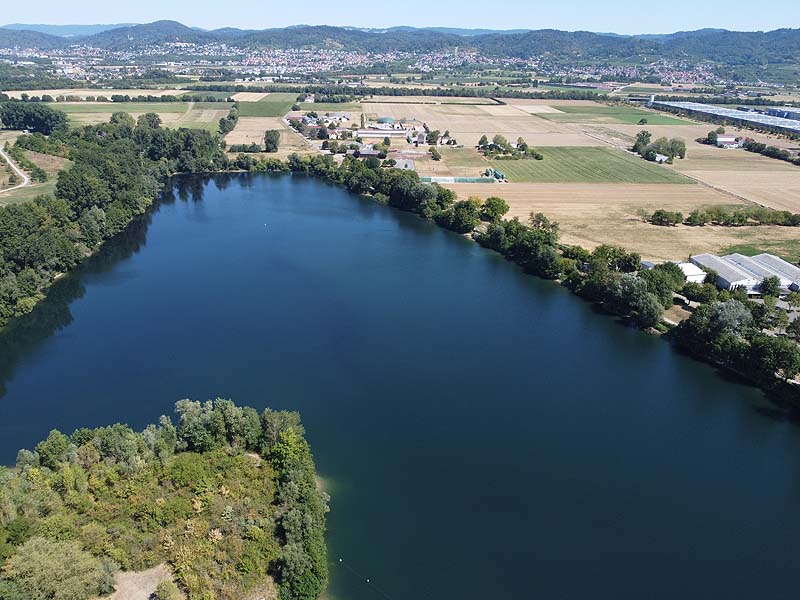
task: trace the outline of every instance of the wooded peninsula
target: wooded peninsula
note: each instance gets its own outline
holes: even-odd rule
[[[55,429],[31,451],[20,450],[15,468],[0,468],[0,599],[5,600],[88,600],[114,592],[116,571],[140,571],[166,562],[173,577],[160,583],[154,596],[159,600],[175,600],[185,596],[197,600],[279,597],[283,600],[313,600],[327,587],[328,570],[324,537],[327,496],[317,488],[312,455],[298,413],[239,407],[229,400],[218,399],[202,403],[183,399],[175,404],[178,423],[165,416],[139,433],[122,424],[75,431],[68,436]]]

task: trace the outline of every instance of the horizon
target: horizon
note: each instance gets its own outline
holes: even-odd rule
[[[710,25],[688,29],[682,29],[659,31],[640,30],[630,33],[618,31],[585,29],[574,29],[543,26],[534,28],[518,27],[501,28],[453,25],[409,25],[405,23],[383,26],[319,23],[294,23],[286,25],[259,27],[245,27],[231,24],[207,27],[192,24],[173,18],[166,18],[149,21],[135,22],[131,21],[111,22],[72,22],[56,23],[34,22],[12,22],[0,24],[0,28],[29,27],[101,27],[118,28],[147,25],[159,22],[175,22],[195,30],[209,32],[222,29],[237,29],[243,31],[263,31],[273,29],[284,29],[310,27],[329,27],[376,32],[398,28],[408,28],[420,30],[445,29],[468,31],[488,31],[500,33],[513,32],[560,31],[572,33],[583,32],[601,35],[615,35],[632,37],[654,35],[667,35],[681,33],[689,33],[708,30],[725,31],[736,33],[768,33],[779,30],[800,30],[800,25],[793,27],[786,26],[769,29],[735,29]]]
[[[589,0],[573,0],[567,5],[537,5],[521,0],[506,0],[488,15],[482,6],[457,0],[443,0],[433,5],[419,0],[410,0],[404,7],[403,19],[391,20],[393,14],[362,16],[362,11],[344,13],[328,10],[328,5],[318,0],[310,0],[302,8],[307,15],[324,15],[320,22],[296,23],[296,12],[289,10],[272,10],[271,6],[252,0],[243,0],[234,12],[219,13],[217,6],[210,3],[190,3],[186,0],[177,0],[166,7],[152,0],[143,0],[135,6],[110,6],[91,0],[76,6],[50,0],[42,0],[37,13],[50,15],[46,22],[30,19],[29,8],[13,4],[5,9],[4,20],[11,25],[42,25],[53,26],[143,24],[164,20],[176,21],[191,27],[211,30],[229,27],[258,30],[309,25],[313,26],[324,25],[365,29],[384,29],[401,26],[420,28],[443,27],[460,29],[523,30],[549,29],[630,35],[666,34],[703,29],[721,29],[744,32],[765,32],[792,27],[792,22],[800,22],[800,8],[791,0],[777,0],[770,4],[770,10],[756,15],[738,9],[750,6],[742,0],[714,0],[699,5],[688,0],[674,0],[669,11],[649,12],[632,0],[617,0],[599,5]],[[191,23],[180,15],[191,16]]]

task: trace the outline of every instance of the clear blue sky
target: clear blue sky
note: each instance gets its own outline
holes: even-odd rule
[[[383,2],[336,2],[329,0],[306,0],[295,3],[270,0],[238,0],[228,3],[206,0],[137,0],[133,2],[117,2],[102,0],[15,2],[7,0],[0,14],[1,23],[93,24],[97,23],[142,22],[169,19],[204,28],[235,27],[258,29],[300,24],[319,24],[382,27],[397,25],[508,29],[517,28],[533,29],[548,28],[625,33],[661,33],[710,27],[738,30],[768,30],[785,27],[800,27],[800,0],[775,0],[762,4],[747,0],[570,0],[500,0],[493,2],[470,0],[407,0]]]

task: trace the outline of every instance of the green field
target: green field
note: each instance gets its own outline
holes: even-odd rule
[[[489,161],[492,167],[503,172],[510,182],[521,183],[525,182],[540,183],[628,183],[643,184],[654,183],[689,184],[693,181],[664,166],[653,164],[618,150],[607,148],[583,147],[547,147],[538,149],[544,156],[544,160],[499,160]]]
[[[764,240],[754,243],[747,243],[734,245],[727,247],[720,251],[721,255],[736,253],[742,254],[746,256],[753,256],[763,253],[770,253],[775,254],[790,262],[795,262],[800,261],[800,240],[786,240],[768,241]]]
[[[245,117],[282,117],[291,110],[292,105],[296,103],[297,94],[291,93],[271,93],[262,100],[257,102],[239,102],[239,108],[240,116]]]
[[[298,103],[302,111],[314,111],[320,114],[327,112],[344,112],[361,111],[362,107],[359,103]]]
[[[559,105],[555,107],[562,113],[541,113],[536,116],[552,121],[566,123],[609,123],[638,124],[641,119],[646,119],[648,125],[691,125],[691,122],[672,117],[650,112],[627,106],[609,106],[601,104],[595,105]]]
[[[138,113],[147,112],[170,113],[185,113],[188,109],[188,103],[180,102],[169,103],[163,102],[154,103],[112,102],[80,102],[78,103],[60,103],[52,104],[51,106],[68,114],[88,114],[122,112],[133,112]],[[224,107],[225,103],[219,106]]]

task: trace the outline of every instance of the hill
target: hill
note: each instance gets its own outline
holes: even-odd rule
[[[0,28],[24,31],[31,31],[63,37],[79,37],[92,35],[112,29],[130,26],[134,23],[126,23],[124,24],[95,24],[91,25],[77,24],[58,25],[38,24],[11,24],[0,26]]]
[[[65,45],[65,38],[34,31],[19,30],[0,28],[0,48],[12,48],[16,47],[25,48],[35,48],[48,50],[61,47]]]
[[[596,62],[614,61],[640,64],[646,60],[666,59],[713,62],[728,67],[759,67],[765,65],[783,65],[790,69],[800,62],[800,29],[783,29],[767,32],[738,32],[715,29],[707,29],[669,34],[628,36],[584,31],[563,31],[550,29],[531,31],[499,31],[450,28],[427,28],[397,27],[377,29],[304,25],[258,31],[226,28],[209,31],[188,27],[176,21],[158,21],[152,23],[109,28],[94,34],[68,38],[30,29],[41,26],[24,26],[30,30],[0,28],[0,47],[18,46],[51,49],[79,43],[109,50],[124,50],[171,42],[211,43],[216,41],[246,48],[331,48],[380,53],[397,51],[410,52],[431,52],[457,47],[477,50],[491,56],[524,58],[546,56],[555,61]]]

